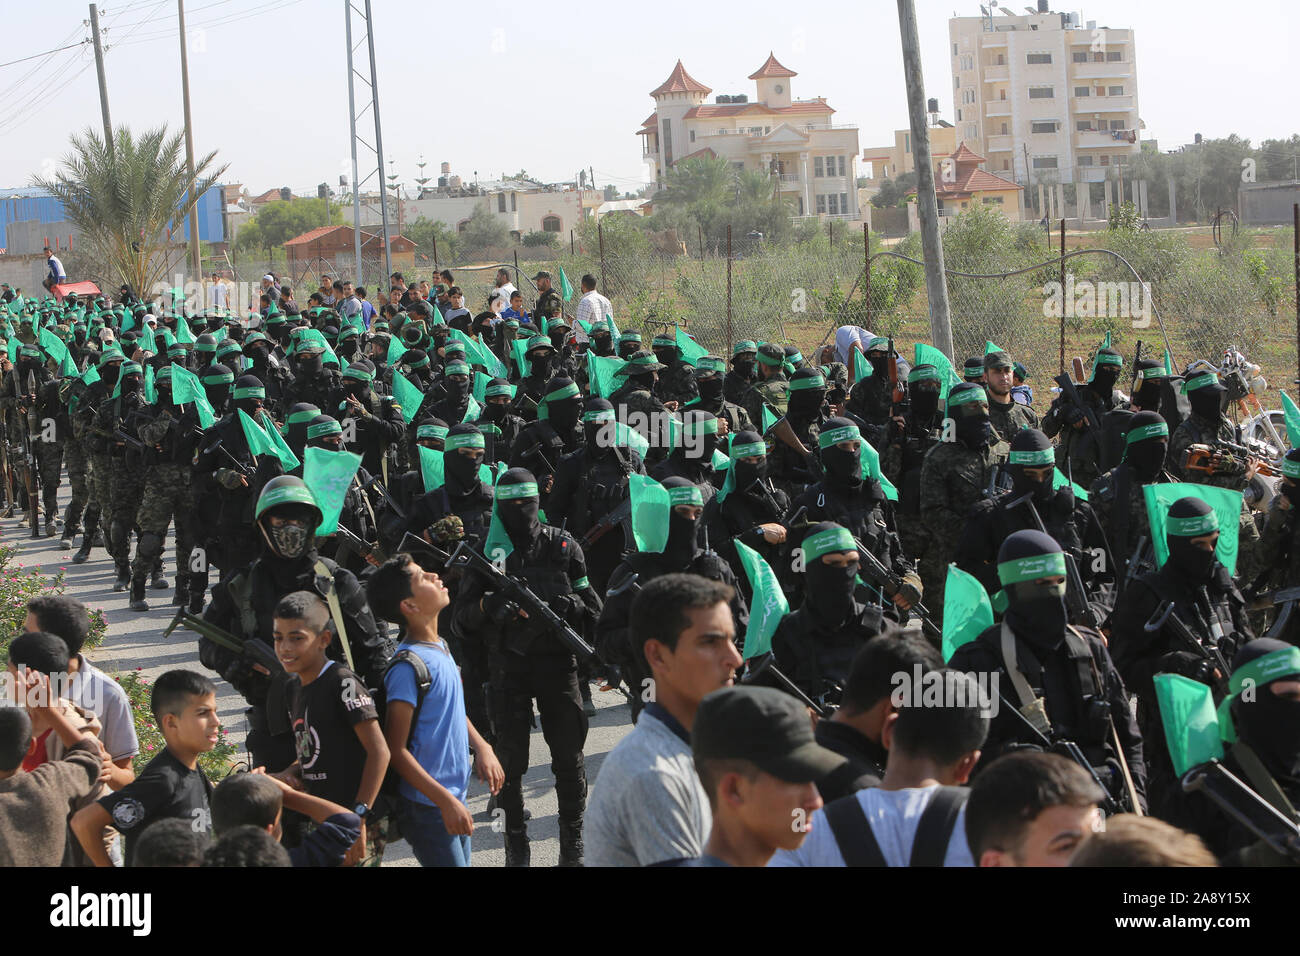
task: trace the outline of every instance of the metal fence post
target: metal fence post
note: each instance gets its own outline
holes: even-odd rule
[[[606,280],[605,263],[605,257],[603,241],[603,224],[598,220],[598,248],[600,261],[601,283],[601,288],[602,294],[608,296],[609,292]]]
[[[570,229],[571,249],[571,256],[575,255],[575,241],[574,230]]]
[[[869,223],[863,222],[864,248],[864,294],[866,305],[866,317],[868,328],[870,328],[872,317],[871,284],[871,267]]]
[[[432,235],[433,255],[434,268],[437,269],[439,263],[436,234]]]
[[[518,251],[517,247],[513,251],[513,257],[516,282],[519,278],[518,255]],[[505,306],[509,307],[508,301]]]
[[[1300,203],[1294,203],[1293,208],[1293,245],[1295,280],[1297,341],[1297,384],[1300,384]]]
[[[1060,222],[1060,254],[1061,258],[1059,270],[1060,274],[1060,282],[1062,293],[1062,305],[1060,322],[1059,355],[1059,374],[1064,374],[1065,368],[1065,310],[1064,305],[1066,272],[1065,265],[1065,220],[1063,217]]]
[[[727,292],[726,315],[726,341],[729,345],[733,343],[732,328],[732,269],[733,265],[732,252],[732,227],[728,223],[727,230]]]

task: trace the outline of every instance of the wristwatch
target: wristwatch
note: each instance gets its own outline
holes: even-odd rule
[[[353,812],[364,820],[367,816],[371,809],[365,802],[361,802],[354,805]]]

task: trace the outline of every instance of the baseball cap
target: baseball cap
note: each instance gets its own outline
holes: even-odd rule
[[[1007,353],[1002,350],[996,350],[985,354],[983,361],[983,366],[985,370],[996,369],[1013,369],[1013,363]]]
[[[696,758],[745,760],[778,779],[793,783],[813,782],[846,763],[846,758],[816,743],[809,714],[795,698],[773,688],[750,686],[736,686],[711,692],[699,704],[692,730],[692,748]]]
[[[542,278],[550,279],[552,278],[551,274],[547,271],[539,271],[536,275],[532,277],[532,281],[536,281]]]

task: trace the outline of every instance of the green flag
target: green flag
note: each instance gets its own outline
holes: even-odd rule
[[[1171,377],[1174,375],[1172,355],[1170,351],[1167,347],[1164,351],[1164,362],[1166,374]]]
[[[263,430],[272,444],[286,471],[297,468],[301,463],[295,453],[290,449],[269,413],[264,410],[262,414],[262,419],[265,423]]]
[[[658,553],[662,552],[668,537],[671,502],[668,490],[653,478],[633,473],[628,476],[631,505],[631,522],[637,551]]]
[[[254,457],[265,454],[275,456],[280,460],[286,471],[294,470],[300,463],[298,459],[278,435],[278,431],[272,427],[273,437],[241,409],[238,409],[238,416],[250,453]]]
[[[227,327],[223,324],[212,333],[214,337],[214,341],[219,344],[227,337],[228,333]]]
[[[197,341],[191,329],[188,321],[183,315],[178,315],[177,320],[176,341],[182,344],[187,344],[192,345]]]
[[[719,448],[714,450],[711,460],[711,467],[716,471],[721,471],[729,469],[731,465],[731,458]]]
[[[751,588],[750,615],[744,639],[743,657],[748,660],[770,652],[772,637],[784,616],[789,612],[789,606],[776,575],[763,557],[738,539],[734,545]]]
[[[142,328],[138,341],[141,348],[156,354],[158,353],[155,330],[146,323]],[[222,330],[224,333],[224,326]]]
[[[1072,491],[1077,500],[1088,501],[1088,492],[1079,485],[1069,480],[1067,476],[1058,468],[1055,468],[1053,478],[1053,490],[1063,487],[1069,487]]]
[[[467,411],[463,421],[467,423],[471,423],[479,420],[482,412],[482,405],[471,396],[468,400]]]
[[[8,351],[8,355],[10,363],[16,365],[18,358],[18,354],[21,344],[16,335],[11,334],[7,343]]]
[[[95,365],[90,364],[81,376],[81,380],[83,384],[88,386],[93,383],[100,380],[100,376]]]
[[[899,501],[899,491],[881,471],[879,456],[875,448],[864,438],[860,440],[860,461],[862,478],[871,478],[879,482],[888,500]]]
[[[154,367],[146,364],[144,374],[143,389],[145,397],[150,404],[155,404],[157,401]]]
[[[391,336],[386,360],[388,365],[392,366],[396,366],[399,362],[401,358],[408,350],[401,340],[398,336]]]
[[[1211,688],[1207,685],[1177,674],[1159,673],[1152,678],[1169,753],[1177,776],[1182,777],[1189,769],[1212,760],[1222,759],[1224,754],[1217,715]]]
[[[396,402],[400,407],[405,421],[408,425],[413,419],[423,400],[423,395],[418,388],[412,383],[399,371],[395,369],[393,373],[393,395]]]
[[[764,436],[780,419],[765,402],[762,407],[762,415],[761,432]]]
[[[929,364],[935,366],[940,374],[940,401],[944,402],[951,386],[962,381],[955,373],[950,362],[945,354],[940,350],[924,343],[916,343],[915,347],[913,367],[923,364]]]
[[[986,344],[985,355],[1000,351],[1004,351],[992,341],[986,340]]]
[[[678,328],[675,334],[677,347],[682,359],[694,367],[700,357],[708,354],[708,349],[698,343],[683,330]]]
[[[1289,442],[1292,448],[1300,448],[1300,409],[1284,390],[1281,395],[1286,430]]]
[[[855,349],[853,353],[853,371],[854,383],[872,375],[872,367],[861,350]]]
[[[563,268],[564,267],[560,267],[560,290],[562,298],[567,302],[571,300],[573,296],[573,288]]]
[[[520,378],[528,377],[531,373],[531,364],[525,356],[527,344],[527,338],[517,338],[511,341],[511,350],[514,358],[516,369]],[[593,353],[587,352],[589,358]]]
[[[993,610],[987,593],[977,578],[961,570],[951,563],[948,567],[943,602],[942,650],[945,663],[949,661],[954,653],[960,646],[973,640],[983,631],[994,624]]]
[[[505,378],[509,375],[505,366],[495,354],[480,342],[467,335],[458,329],[453,329],[449,334],[449,341],[455,341],[464,345],[467,353],[467,362],[472,366],[477,364],[486,369],[491,376]]]
[[[1169,555],[1166,530],[1169,507],[1182,497],[1194,497],[1202,499],[1212,508],[1218,520],[1219,537],[1216,549],[1216,557],[1232,575],[1236,573],[1239,534],[1243,497],[1241,492],[1218,487],[1191,483],[1157,483],[1143,487],[1157,566],[1162,566]]]
[[[473,399],[481,404],[485,402],[485,390],[492,377],[482,372],[476,371],[475,370],[471,393]]]
[[[419,454],[421,473],[426,494],[442,486],[445,480],[443,452],[422,446],[417,446]]]
[[[330,535],[336,532],[345,497],[362,460],[361,455],[345,451],[337,452],[309,446],[304,453],[303,480],[315,499],[323,514],[323,518],[315,533],[319,535]]]
[[[178,405],[194,403],[202,428],[209,428],[216,420],[215,412],[207,398],[197,375],[172,362],[171,367],[172,373],[171,378],[174,403]]]
[[[609,398],[618,388],[616,373],[624,364],[624,360],[617,357],[599,357],[593,352],[587,351],[587,371],[592,394],[598,397]]]
[[[633,449],[644,458],[649,448],[649,441],[637,431],[620,422],[615,422],[615,443],[620,446]]]
[[[69,353],[67,346],[52,331],[44,328],[40,330],[38,338],[40,346],[48,356],[57,362],[62,366]]]

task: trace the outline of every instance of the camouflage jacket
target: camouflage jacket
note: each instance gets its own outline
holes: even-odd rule
[[[660,374],[658,386],[658,394],[663,401],[676,401],[684,403],[698,397],[698,390],[695,382],[693,366],[679,358]]]
[[[1237,490],[1241,490],[1245,486],[1244,463],[1225,458],[1220,467],[1212,475],[1202,471],[1187,471],[1184,466],[1189,447],[1194,444],[1213,444],[1217,438],[1229,442],[1236,442],[1236,435],[1232,425],[1223,419],[1215,423],[1194,414],[1176,428],[1170,436],[1166,461],[1166,468],[1175,479]]]
[[[752,379],[744,377],[733,369],[727,372],[724,378],[724,399],[735,404],[742,404],[749,389],[755,383]]]
[[[762,411],[765,404],[773,409],[778,418],[785,416],[787,407],[789,391],[789,381],[783,374],[779,373],[774,376],[754,385],[745,393],[742,405],[752,421],[761,433],[763,426],[763,416]]]
[[[1039,420],[1037,414],[1029,407],[1014,401],[1004,404],[990,400],[989,405],[990,421],[996,433],[1002,441],[1010,443],[1017,432],[1026,428],[1039,428]]]
[[[889,420],[892,408],[893,390],[888,377],[873,375],[858,381],[853,386],[845,408],[870,424],[880,424]]]
[[[985,494],[993,466],[997,460],[997,445],[990,445],[974,452],[959,442],[939,442],[925,456],[920,477],[920,507],[922,520],[949,556],[954,552],[970,510]]]
[[[919,513],[920,504],[919,481],[925,455],[941,440],[941,417],[935,417],[935,427],[927,428],[909,413],[903,434],[887,445],[881,454],[881,470],[899,490],[898,512],[902,514],[914,515]]]
[[[1065,421],[1070,403],[1062,396],[1057,396],[1039,426],[1049,439],[1060,435],[1056,451],[1057,466],[1081,487],[1088,487],[1102,472],[1098,454],[1098,441],[1107,442],[1109,447],[1115,446],[1112,437],[1107,435],[1094,436],[1089,425],[1077,428]],[[1095,390],[1087,387],[1077,387],[1080,398],[1103,424],[1103,432],[1107,431],[1107,412],[1124,407],[1123,399],[1118,390],[1112,393],[1109,408]]]

